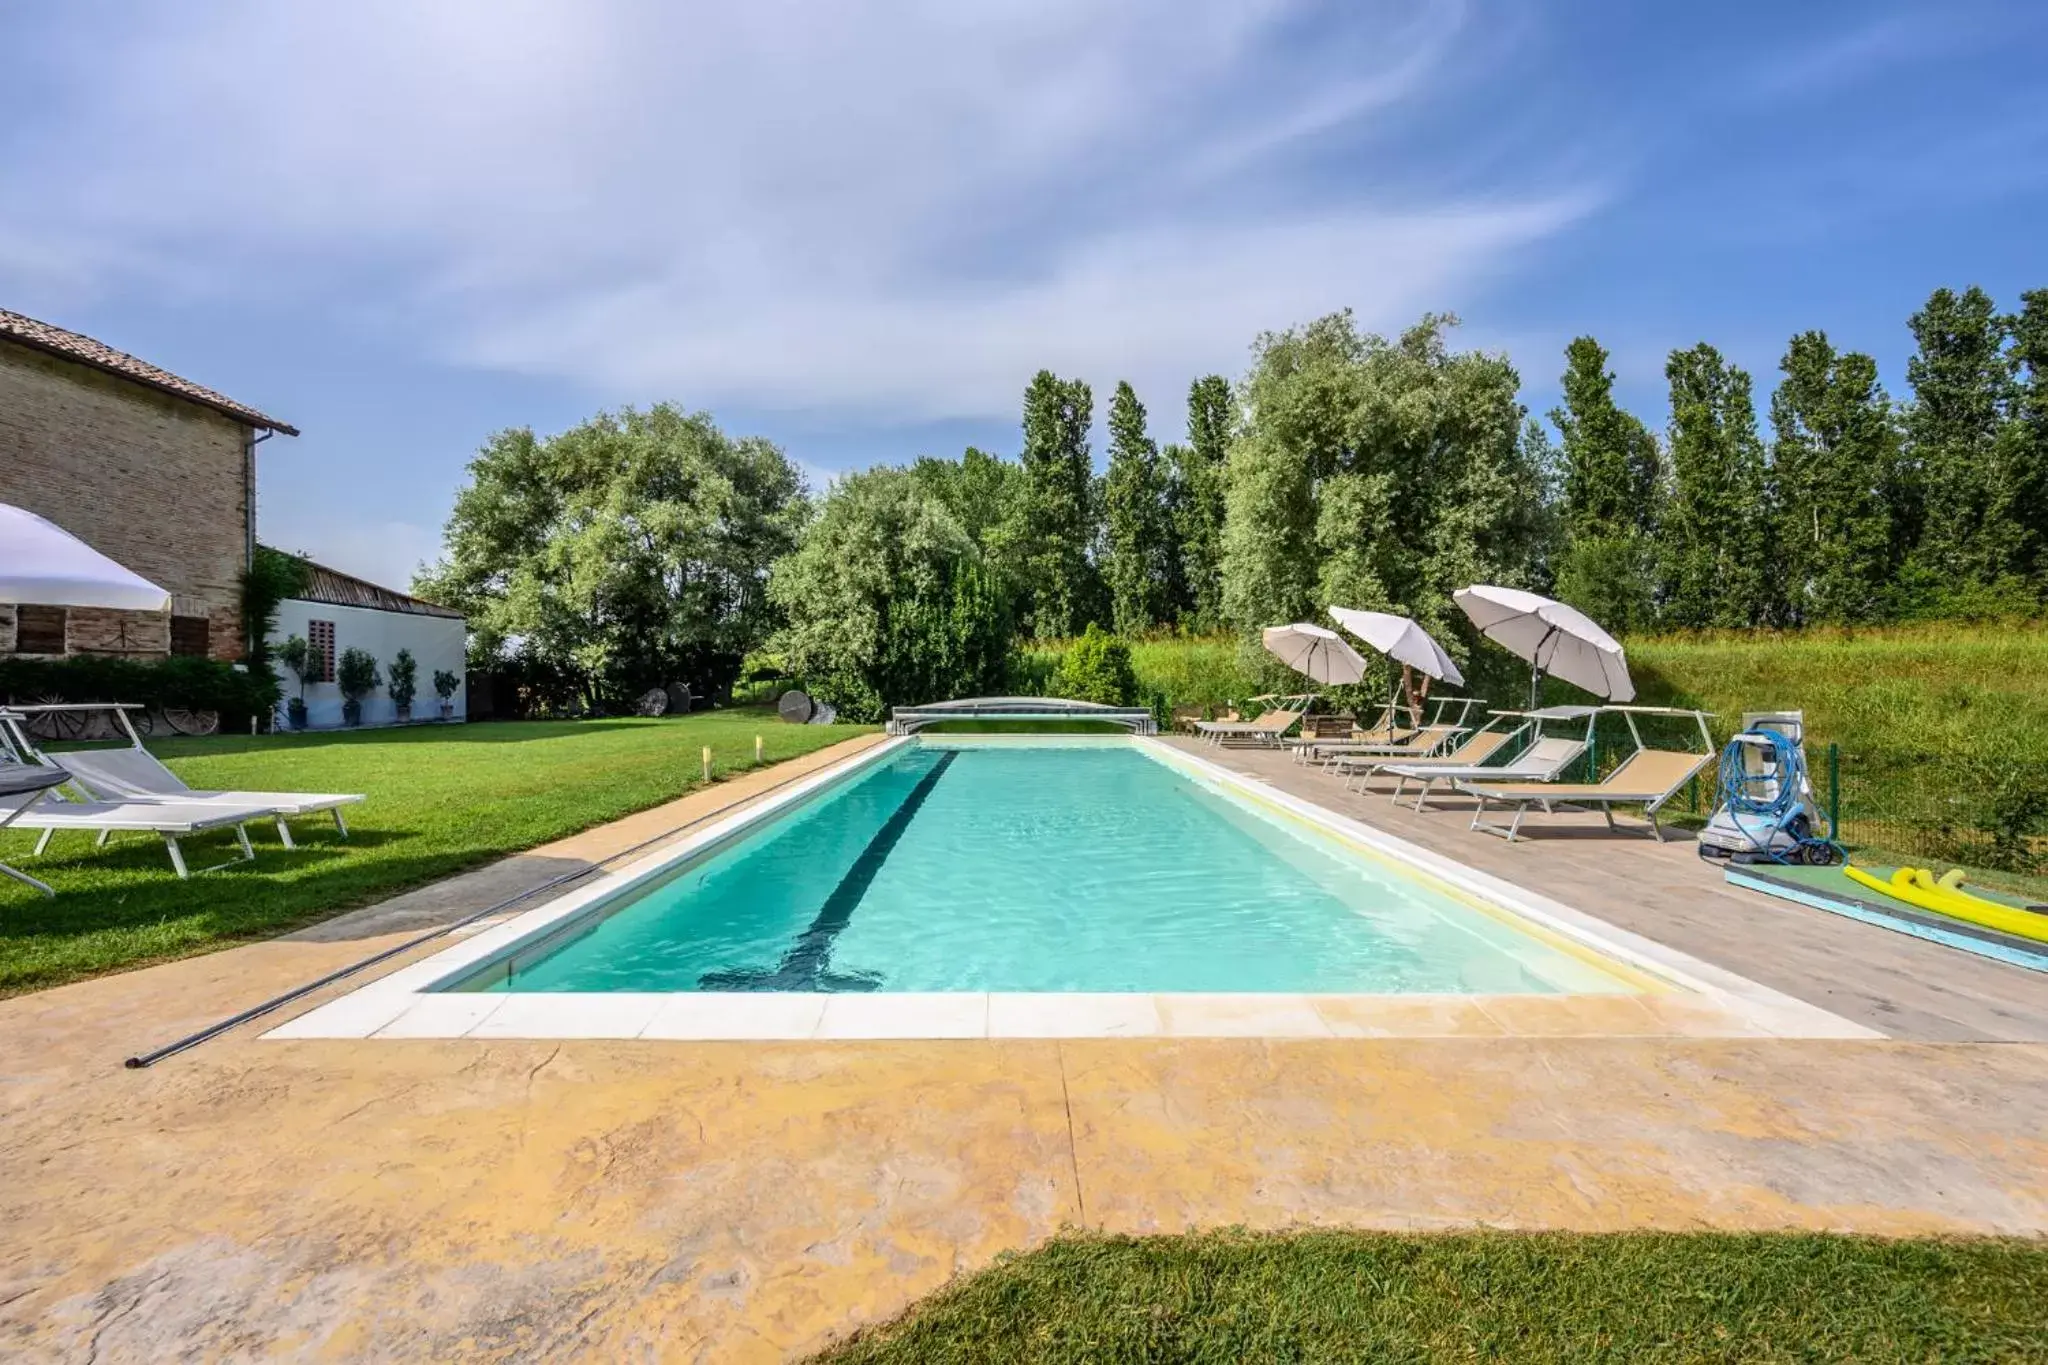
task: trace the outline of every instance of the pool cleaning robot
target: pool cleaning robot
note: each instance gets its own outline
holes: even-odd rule
[[[1843,860],[1840,848],[1820,833],[1821,819],[1815,803],[1803,746],[1803,712],[1745,713],[1742,730],[1725,747],[1719,766],[1720,805],[1701,834],[1697,850],[1702,858],[1739,863],[1803,863],[1823,867]]]

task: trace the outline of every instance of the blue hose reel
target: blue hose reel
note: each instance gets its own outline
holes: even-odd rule
[[[1846,860],[1842,848],[1816,831],[1818,820],[1801,739],[1800,721],[1794,716],[1755,719],[1724,748],[1718,770],[1720,805],[1699,838],[1700,857],[1742,863],[1830,865]]]

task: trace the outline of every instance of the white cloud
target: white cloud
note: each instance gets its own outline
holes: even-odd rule
[[[355,319],[432,359],[579,381],[605,396],[916,420],[1008,413],[1036,367],[1179,389],[1193,372],[1237,369],[1254,334],[1349,304],[1369,326],[1397,327],[1425,307],[1441,307],[1591,206],[1585,192],[1539,181],[1498,189],[1461,186],[1455,165],[1416,168],[1345,143],[1362,130],[1392,144],[1443,89],[1484,69],[1503,26],[1471,23],[1461,3],[1323,8],[1226,0],[1105,7],[1069,0],[943,5],[386,3],[331,7],[243,3],[142,12],[131,27],[55,52],[60,122],[0,165],[35,215],[0,241],[0,284],[31,274],[46,288],[291,293]]]

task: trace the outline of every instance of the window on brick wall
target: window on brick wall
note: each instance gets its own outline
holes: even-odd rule
[[[183,655],[204,657],[208,655],[210,642],[210,620],[203,616],[173,615],[170,619],[170,652],[174,655]]]
[[[327,621],[312,620],[308,622],[309,665],[310,671],[308,681],[319,682],[333,682],[336,659],[334,623]]]
[[[68,613],[66,607],[24,604],[16,607],[16,653],[61,655],[66,652]]]

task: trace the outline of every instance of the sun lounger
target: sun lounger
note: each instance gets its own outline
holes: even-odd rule
[[[1347,760],[1343,765],[1346,789],[1361,789],[1368,779],[1391,766],[1412,763],[1428,766],[1450,766],[1462,769],[1478,768],[1515,738],[1519,730],[1483,729],[1468,735],[1451,750],[1438,756],[1417,759],[1400,757],[1376,757],[1358,761]]]
[[[61,757],[76,783],[96,800],[115,802],[140,801],[229,806],[243,809],[267,807],[276,810],[275,824],[285,848],[294,847],[286,818],[326,812],[331,815],[342,838],[349,834],[341,807],[364,800],[361,794],[194,790],[144,748],[116,749],[66,751]]]
[[[1202,736],[1218,743],[1235,740],[1258,744],[1276,744],[1284,734],[1298,723],[1305,713],[1305,707],[1301,709],[1273,708],[1250,722],[1197,722],[1197,729]]]
[[[1324,758],[1323,767],[1348,773],[1354,765],[1372,765],[1382,762],[1427,757],[1464,732],[1462,727],[1450,725],[1431,725],[1416,732],[1401,741],[1388,744],[1354,744],[1334,747]]]
[[[1391,800],[1398,802],[1410,781],[1421,783],[1414,809],[1421,811],[1436,783],[1461,781],[1526,783],[1555,781],[1586,751],[1585,741],[1558,737],[1538,740],[1508,764],[1493,766],[1463,764],[1462,753],[1441,759],[1381,765],[1376,772],[1397,778]]]
[[[234,828],[241,853],[238,862],[255,857],[245,827],[248,821],[271,818],[278,813],[275,807],[246,808],[200,802],[185,804],[145,801],[123,802],[51,802],[21,811],[11,823],[14,827],[42,831],[34,851],[40,856],[58,830],[94,833],[101,844],[115,832],[144,832],[158,834],[165,843],[174,869],[182,879],[189,874],[178,839],[219,829]]]
[[[1265,713],[1242,730],[1225,732],[1214,736],[1216,742],[1224,746],[1275,747],[1279,745],[1288,731],[1300,723],[1306,714],[1305,710],[1287,710],[1283,709]]]
[[[64,768],[0,761],[0,830],[11,825],[52,790],[67,782],[70,776]],[[0,860],[0,873],[40,890],[47,896],[54,896],[53,888]]]
[[[1664,837],[1656,819],[1657,811],[1690,780],[1714,760],[1714,754],[1639,748],[1602,782],[1587,784],[1457,781],[1455,787],[1479,799],[1471,828],[1517,840],[1520,823],[1532,805],[1550,814],[1560,807],[1585,808],[1598,806],[1611,829],[1619,829],[1612,812],[1616,804],[1643,805],[1650,834],[1661,842]],[[1516,807],[1512,822],[1506,827],[1486,822],[1483,817],[1492,801]]]
[[[127,747],[64,751],[61,765],[70,770],[70,786],[87,800],[116,803],[144,801],[187,805],[197,803],[244,809],[275,810],[275,824],[285,848],[295,847],[286,819],[325,812],[331,814],[342,839],[349,835],[341,807],[365,800],[362,794],[203,790],[194,790],[144,747],[125,714],[132,707],[108,703],[103,709],[129,740]],[[0,708],[0,747],[12,751],[21,762],[54,764],[58,761],[36,748],[23,723],[38,707]]]

